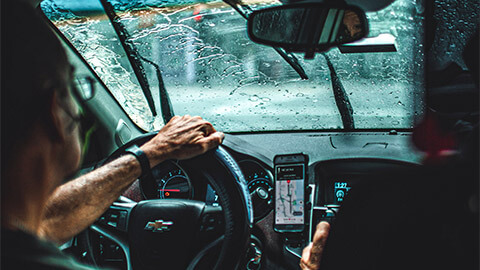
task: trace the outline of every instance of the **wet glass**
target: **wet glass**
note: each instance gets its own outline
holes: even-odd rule
[[[112,1],[122,22],[130,33],[131,40],[141,56],[159,65],[176,115],[199,115],[212,122],[218,129],[226,132],[343,129],[342,121],[334,100],[330,75],[324,57],[318,56],[312,60],[304,60],[302,54],[296,55],[310,79],[304,81],[272,48],[253,43],[247,36],[246,21],[229,6],[220,1],[213,2],[127,1]],[[367,14],[371,38],[387,32],[395,36],[397,52],[379,53],[343,54],[335,47],[328,54],[343,84],[352,104],[356,129],[410,129],[423,110],[423,72],[422,17],[418,15],[415,2],[404,0],[398,0],[382,11]],[[144,130],[157,130],[164,124],[160,116],[152,116],[123,50],[107,18],[97,3],[97,13],[87,10],[79,11],[74,7],[68,7],[65,0],[43,1],[42,10],[67,37],[92,66],[133,120]],[[159,102],[158,83],[154,67],[143,61],[157,109]],[[251,5],[253,9],[268,7],[277,3],[272,1],[264,1],[259,4]],[[90,0],[81,5],[89,6]]]

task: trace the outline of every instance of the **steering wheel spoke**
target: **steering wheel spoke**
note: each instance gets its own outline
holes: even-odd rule
[[[128,222],[131,211],[136,206],[137,202],[114,202],[104,214],[96,220],[95,224],[103,227],[115,232],[120,233],[126,233],[128,230]]]
[[[224,234],[225,228],[225,221],[222,208],[221,206],[214,206],[206,205],[200,219],[199,233],[197,238],[200,245],[204,245],[210,243],[215,240],[219,237]]]
[[[131,270],[132,266],[130,254],[130,247],[127,236],[129,216],[137,203],[133,202],[123,201],[120,202],[116,201],[107,210],[94,224],[90,226],[90,230],[114,243],[124,253],[125,263],[127,267],[127,270]]]
[[[224,227],[224,222],[223,211],[221,206],[212,206],[206,205],[200,219],[201,221],[200,228],[200,232],[202,233],[219,232],[223,233]]]

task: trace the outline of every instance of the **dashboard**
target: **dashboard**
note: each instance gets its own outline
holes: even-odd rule
[[[307,245],[312,237],[316,224],[322,220],[332,222],[351,189],[360,183],[368,181],[374,175],[414,166],[420,163],[422,155],[414,150],[409,138],[409,133],[386,132],[322,133],[307,132],[303,133],[291,133],[243,134],[227,135],[223,145],[234,158],[244,174],[252,200],[255,224],[252,230],[252,240],[255,244],[257,261],[252,257],[248,269],[296,269],[303,247]],[[305,202],[306,213],[305,230],[299,233],[282,234],[274,231],[273,226],[274,191],[275,181],[273,175],[273,157],[278,154],[288,154],[302,152],[309,155],[308,177]],[[140,185],[138,181],[125,192],[124,196],[132,200],[184,198],[203,201],[214,206],[219,204],[218,197],[204,176],[184,168],[181,161],[167,161],[152,169],[153,179],[148,185]]]
[[[125,197],[137,202],[147,199],[189,199],[203,201],[207,203],[207,205],[218,206],[220,202],[215,191],[205,178],[201,175],[190,173],[183,167],[181,162],[169,160],[160,164],[152,169],[152,178],[143,183],[135,182],[124,194]],[[248,157],[240,157],[237,161],[245,177],[252,200],[254,209],[254,221],[259,221],[272,211],[273,207],[273,178],[271,169],[261,162]]]

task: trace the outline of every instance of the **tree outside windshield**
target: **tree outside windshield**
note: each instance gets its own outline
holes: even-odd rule
[[[296,55],[308,76],[309,80],[302,80],[292,67],[272,48],[252,43],[247,36],[245,19],[223,2],[183,2],[137,1],[112,1],[122,24],[127,28],[131,40],[141,56],[159,66],[175,113],[180,114],[199,115],[212,122],[218,129],[226,132],[343,129],[342,121],[334,99],[329,71],[325,59],[318,54],[313,60],[304,60],[301,54]],[[370,25],[370,36],[388,33],[396,37],[397,52],[343,54],[335,47],[328,54],[344,86],[353,107],[355,126],[360,129],[407,129],[412,127],[418,115],[422,114],[423,76],[422,19],[418,12],[423,9],[414,1],[398,0],[382,11],[367,14]],[[89,63],[132,119],[142,128],[149,131],[161,128],[163,124],[160,114],[154,117],[150,111],[138,82],[114,31],[100,4],[95,1],[82,1],[80,5],[63,0],[52,0],[42,2],[42,9],[50,20],[57,26]],[[145,60],[143,63],[156,106],[160,112],[158,82],[154,67]],[[271,6],[274,2],[264,2],[251,5],[255,9]]]

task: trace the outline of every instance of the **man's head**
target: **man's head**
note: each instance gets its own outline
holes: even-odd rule
[[[1,108],[2,124],[2,180],[5,171],[8,171],[16,160],[27,151],[33,150],[35,142],[42,143],[45,150],[51,152],[50,158],[58,164],[58,169],[64,174],[68,174],[77,168],[80,158],[80,147],[78,137],[78,124],[74,118],[78,113],[78,108],[74,103],[70,94],[70,89],[73,73],[72,69],[68,62],[66,54],[61,44],[55,35],[31,6],[13,1],[8,1],[4,7],[6,11],[3,22],[2,37],[5,42],[2,52],[2,104]]]

